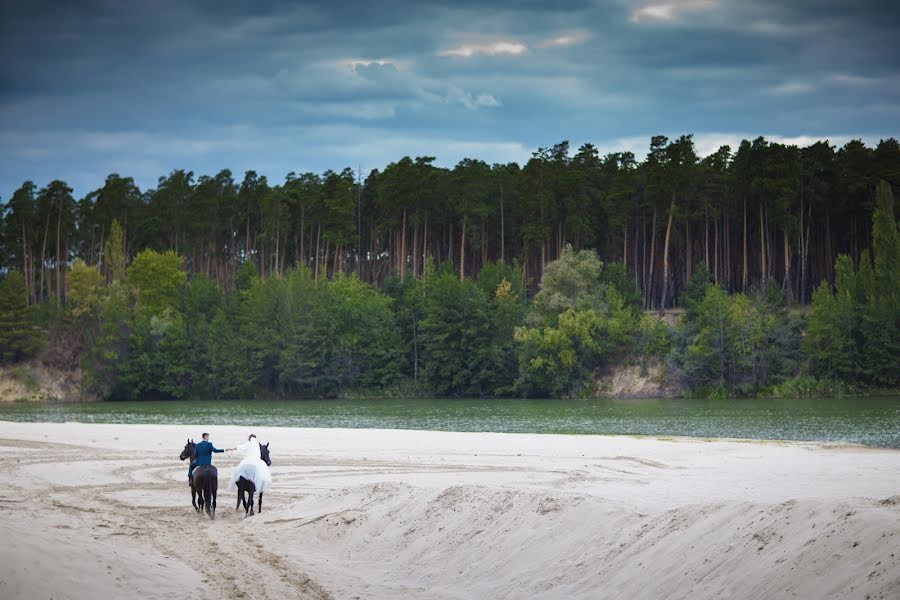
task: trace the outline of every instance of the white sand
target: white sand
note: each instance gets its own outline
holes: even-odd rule
[[[0,493],[0,598],[403,598],[900,598],[900,452],[851,446],[591,436],[534,435],[373,430],[254,428],[261,441],[271,443],[274,486],[264,498],[262,514],[247,519],[234,510],[235,497],[224,488],[238,457],[215,455],[221,478],[217,518],[214,523],[192,511],[183,464],[176,459],[188,435],[198,438],[203,427],[0,423],[0,464],[6,484]],[[248,428],[209,427],[218,447],[234,446],[245,439]]]

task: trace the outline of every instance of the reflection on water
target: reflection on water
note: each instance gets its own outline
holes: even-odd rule
[[[900,395],[877,398],[826,398],[795,400],[632,400],[476,399],[349,400],[120,402],[73,404],[49,403],[22,403],[0,404],[0,421],[185,424],[368,428],[543,433],[676,435],[683,436],[850,442],[900,448]]]

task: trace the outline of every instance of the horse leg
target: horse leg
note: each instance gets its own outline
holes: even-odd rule
[[[258,513],[261,513],[262,511],[262,501],[263,493],[261,492],[259,493],[258,502]]]
[[[240,482],[238,482],[237,487],[237,497],[236,510],[239,510],[240,507],[242,502],[243,490]]]
[[[204,507],[204,491],[202,487],[198,487],[195,489],[197,496],[197,501],[196,510],[198,514],[202,512]]]
[[[200,509],[197,505],[196,499],[197,495],[197,491],[192,481],[190,486],[191,492],[192,501],[192,505],[195,509],[198,513]]]
[[[206,512],[210,519],[214,519],[216,488],[216,483],[211,476],[207,478],[206,489]]]

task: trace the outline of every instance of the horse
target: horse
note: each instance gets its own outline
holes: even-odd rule
[[[246,479],[242,475],[236,483],[237,489],[237,499],[236,510],[240,509],[242,502],[245,509],[245,517],[254,515],[253,507],[254,503],[253,496],[256,490],[254,482]],[[271,466],[271,462],[269,450],[269,443],[264,445],[260,444],[260,457],[267,466]],[[262,513],[262,502],[263,492],[258,493],[258,512]],[[245,499],[245,493],[248,495]]]
[[[195,448],[196,444],[192,439],[188,439],[186,444],[182,452],[178,457],[182,461],[189,459],[189,463],[192,463],[196,457]],[[192,477],[189,481],[191,491],[192,503],[193,506],[198,513],[201,511],[202,503],[202,497],[201,500],[201,506],[198,506],[196,501],[198,492]]]
[[[196,488],[200,506],[204,508],[210,519],[214,520],[215,516],[218,480],[217,468],[212,465],[201,465],[194,470],[192,482],[192,487]]]
[[[203,465],[195,468],[190,482],[190,486],[193,506],[198,513],[205,509],[206,513],[213,519],[215,514],[217,489],[217,468],[211,465]],[[195,448],[196,444],[189,438],[179,458],[183,461],[188,459],[192,462],[196,459]]]

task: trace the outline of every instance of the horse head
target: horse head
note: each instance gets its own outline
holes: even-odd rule
[[[188,439],[183,450],[178,458],[183,461],[188,458],[195,459],[195,444],[192,439]]]
[[[269,443],[264,445],[260,445],[260,456],[263,461],[268,465],[266,466],[271,466],[271,462],[269,450]]]

